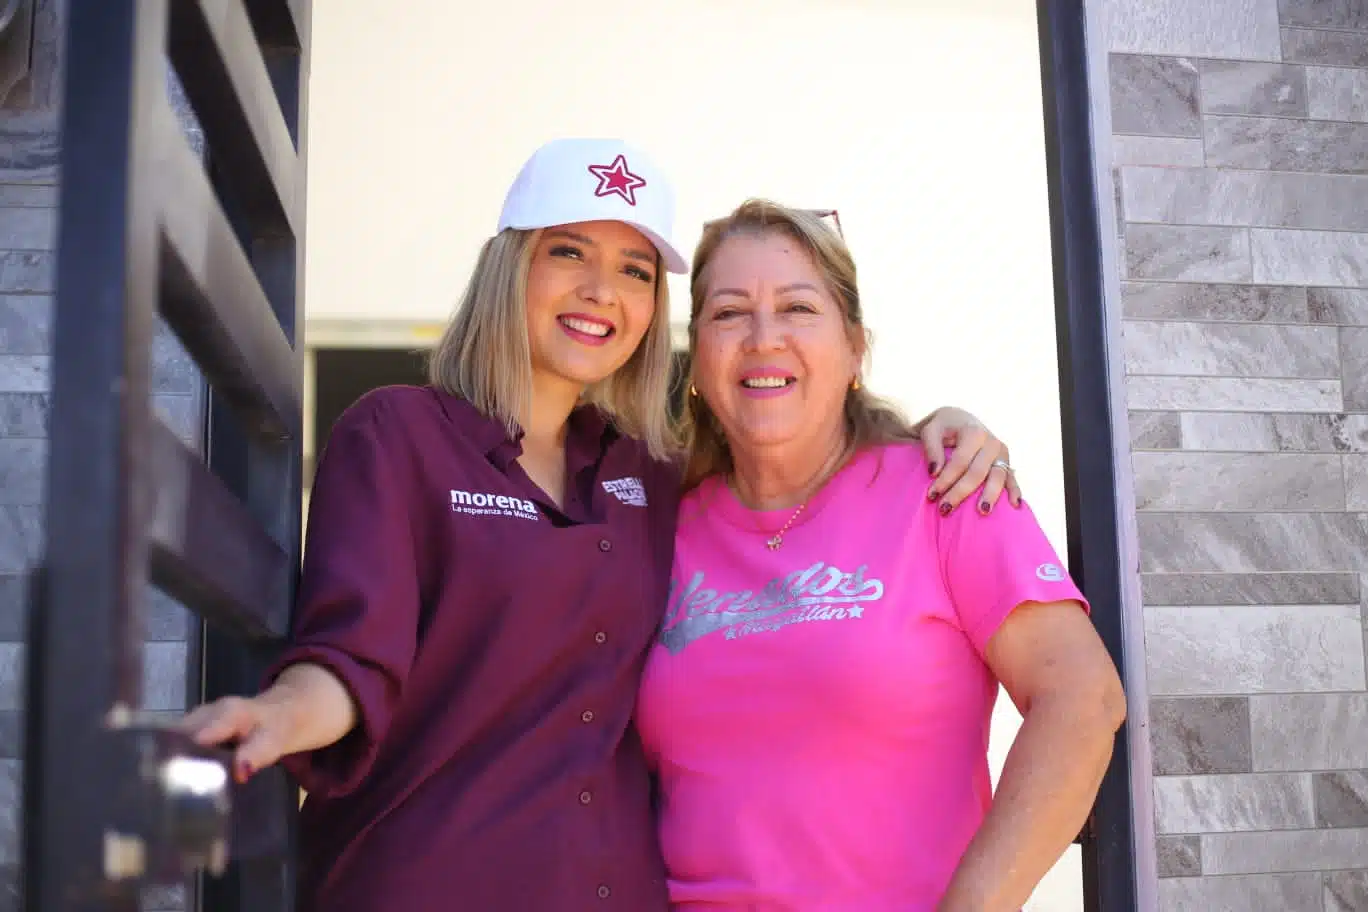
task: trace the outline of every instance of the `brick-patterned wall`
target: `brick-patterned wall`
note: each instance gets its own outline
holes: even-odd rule
[[[18,910],[18,834],[22,751],[26,574],[41,547],[44,475],[46,455],[55,232],[59,189],[58,154],[59,53],[66,0],[38,0],[34,73],[29,84],[20,87],[0,111],[0,912]],[[184,709],[187,688],[186,657],[189,616],[180,606],[154,591],[148,607],[144,694],[148,709],[169,711]],[[188,356],[164,326],[159,326],[153,353],[153,406],[188,445],[202,446],[204,397],[202,381]],[[182,890],[150,890],[143,907],[150,912],[166,912],[184,907]],[[191,141],[199,146],[198,127],[173,83],[171,89]]]
[[[1143,589],[1161,908],[1285,912],[1368,911],[1368,698],[1365,663],[1368,556],[1368,0],[1096,0],[1105,8],[1114,167],[1117,184],[1124,353]]]

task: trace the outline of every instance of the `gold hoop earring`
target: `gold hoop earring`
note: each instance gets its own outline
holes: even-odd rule
[[[861,384],[858,376],[853,378],[851,388],[852,390],[857,391],[861,388]]]
[[[698,393],[695,385],[691,383],[689,391],[691,396],[697,397]]]

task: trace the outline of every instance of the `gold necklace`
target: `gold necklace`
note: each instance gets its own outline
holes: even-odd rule
[[[783,545],[783,536],[792,524],[802,512],[806,506],[806,502],[802,502],[797,508],[780,530],[766,542],[768,549],[772,551],[778,550]]]
[[[803,511],[807,505],[807,501],[829,478],[827,471],[831,459],[818,474],[818,482],[811,489],[808,496],[798,506],[790,517],[778,531],[766,541],[767,548],[771,551],[776,551],[782,547],[785,534]],[[836,451],[835,460],[839,466],[840,457],[845,448],[843,443]],[[740,492],[733,478],[728,484],[739,497]]]

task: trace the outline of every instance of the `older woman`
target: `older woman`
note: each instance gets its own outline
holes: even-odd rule
[[[840,237],[812,214],[753,200],[706,229],[692,266],[690,452],[666,618],[645,670],[635,717],[660,789],[660,836],[675,908],[995,912],[1018,909],[1082,827],[1125,712],[1117,672],[1089,620],[1087,605],[1027,507],[942,517],[925,492],[926,458],[910,427],[860,381],[867,344],[853,262]],[[1000,682],[1025,716],[994,798],[986,755],[990,717]]]

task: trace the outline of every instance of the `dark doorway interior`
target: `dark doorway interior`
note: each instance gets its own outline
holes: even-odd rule
[[[313,426],[315,455],[322,452],[333,424],[343,411],[368,391],[387,385],[406,384],[421,385],[426,382],[426,350],[375,348],[315,348],[315,380]],[[305,482],[307,487],[312,477],[311,467]]]

